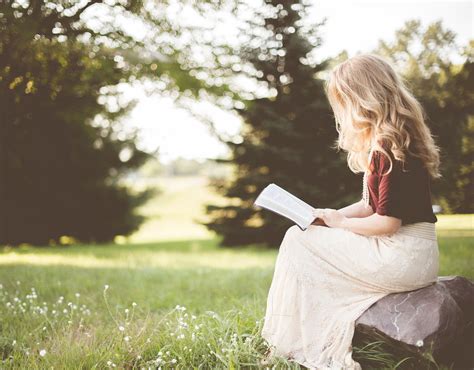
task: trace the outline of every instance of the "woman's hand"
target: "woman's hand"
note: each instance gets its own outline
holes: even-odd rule
[[[325,209],[319,208],[315,208],[317,209],[313,209],[313,217],[322,219],[327,226],[335,228],[341,228],[343,223],[346,218],[342,213],[334,209],[326,208]]]

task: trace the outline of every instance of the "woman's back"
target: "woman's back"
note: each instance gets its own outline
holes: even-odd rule
[[[431,196],[431,180],[428,172],[420,159],[407,155],[406,160],[404,164],[394,158],[390,151],[386,149],[392,160],[393,167],[390,173],[386,174],[390,167],[390,162],[387,156],[380,151],[374,151],[371,160],[368,178],[369,202],[373,211],[381,215],[393,216],[402,220],[402,224],[409,224],[419,222],[427,222],[436,223],[437,219],[433,212]]]

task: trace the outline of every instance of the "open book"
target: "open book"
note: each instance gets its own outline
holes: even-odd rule
[[[254,202],[254,205],[267,209],[283,216],[295,222],[302,230],[306,230],[307,228],[315,219],[312,213],[313,207],[303,201],[287,191],[275,184],[272,183],[265,187]]]

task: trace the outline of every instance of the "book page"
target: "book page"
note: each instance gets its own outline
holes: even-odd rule
[[[312,212],[313,207],[303,201],[275,184],[270,184],[260,193],[255,202],[256,205],[263,207],[290,219],[300,226],[302,229],[306,229],[314,220]]]

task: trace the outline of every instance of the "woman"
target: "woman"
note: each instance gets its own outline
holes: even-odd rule
[[[418,289],[436,282],[438,274],[438,246],[435,229],[437,219],[432,210],[430,187],[430,180],[439,177],[439,151],[424,120],[422,107],[409,91],[389,63],[377,55],[365,54],[353,57],[335,67],[331,72],[326,87],[326,92],[334,114],[339,135],[336,146],[348,152],[348,167],[355,173],[364,172],[362,200],[341,209],[314,209],[315,222],[303,232],[297,225],[288,228],[279,249],[272,282],[269,291],[262,335],[269,343],[268,360],[274,355],[283,356],[311,369],[361,369],[360,364],[352,359],[352,340],[357,318],[374,303],[388,294]]]

